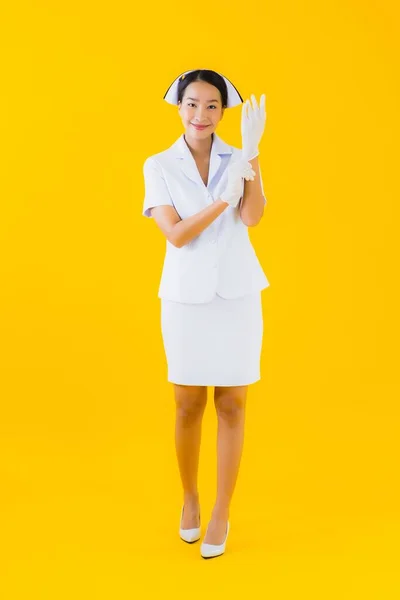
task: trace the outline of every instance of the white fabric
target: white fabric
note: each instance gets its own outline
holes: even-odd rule
[[[179,249],[166,239],[166,251],[161,279],[157,297],[177,302],[198,303],[208,302],[214,298],[216,294],[226,299],[240,297],[263,289],[269,286],[269,282],[260,264],[248,234],[248,229],[240,217],[238,209],[228,206],[220,216],[198,236]],[[166,205],[174,206],[179,215],[183,219],[197,213],[218,198],[227,185],[227,167],[231,160],[242,159],[242,151],[224,142],[214,132],[210,158],[209,175],[207,186],[203,182],[195,161],[182,134],[170,148],[147,158],[143,167],[145,183],[145,195],[142,214],[147,217],[151,217],[150,209],[155,206]],[[261,176],[261,188],[266,202]]]
[[[237,206],[243,194],[243,185],[242,178],[253,181],[255,177],[256,173],[252,168],[250,162],[249,162],[242,159],[238,161],[231,161],[227,167],[227,185],[224,191],[220,195],[220,199],[233,207]]]
[[[168,382],[184,385],[225,386],[235,386],[248,385],[260,380],[260,358],[262,346],[263,324],[261,293],[257,292],[237,299],[226,300],[216,295],[210,303],[190,304],[161,299],[161,326],[163,341],[168,367]]]
[[[227,108],[233,107],[240,104],[244,101],[236,88],[230,81],[230,80],[220,73],[218,73],[225,81],[227,88],[228,93],[227,98]],[[194,71],[194,69],[187,71],[180,74],[172,83],[164,95],[164,100],[171,104],[176,105],[178,104],[178,90],[179,80],[184,76]]]
[[[264,131],[266,119],[265,102],[265,94],[262,94],[260,100],[260,105],[258,105],[255,95],[251,95],[252,104],[249,99],[242,105],[241,122],[242,147],[243,155],[247,160],[251,160],[259,154],[259,144]]]

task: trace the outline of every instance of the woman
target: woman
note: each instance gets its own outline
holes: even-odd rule
[[[226,109],[244,102],[238,91],[226,77],[212,70],[191,70],[180,75],[167,90],[164,99],[178,108],[185,131],[171,147],[146,159],[144,164],[145,194],[143,215],[153,218],[166,238],[166,252],[158,296],[161,300],[161,327],[168,368],[168,381],[174,384],[176,411],[175,443],[184,496],[179,532],[182,539],[190,543],[200,539],[200,511],[197,484],[202,419],[207,400],[207,386],[215,386],[214,399],[218,420],[218,485],[217,498],[201,549],[201,556],[208,558],[224,554],[229,528],[229,507],[237,478],[243,445],[246,396],[248,385],[260,380],[260,358],[263,330],[261,290],[270,286],[248,237],[248,227],[259,223],[266,203],[258,159],[258,147],[265,125],[265,95],[261,96],[260,107],[252,95],[253,107],[248,100],[242,107],[242,151],[225,143],[214,133]]]

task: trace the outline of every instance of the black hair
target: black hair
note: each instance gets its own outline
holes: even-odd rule
[[[222,102],[222,108],[227,107],[228,91],[226,83],[223,77],[218,73],[212,70],[202,69],[197,69],[185,75],[183,79],[181,75],[178,85],[178,102],[182,102],[183,95],[185,90],[188,85],[195,81],[204,81],[216,87],[220,91]]]

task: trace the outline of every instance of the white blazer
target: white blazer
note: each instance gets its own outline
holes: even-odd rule
[[[203,303],[211,301],[216,294],[227,299],[235,298],[264,289],[269,286],[269,282],[259,262],[248,234],[248,229],[241,219],[238,209],[229,206],[210,225],[188,243],[179,249],[167,240],[163,269],[157,297],[183,303]],[[142,214],[147,217],[151,217],[150,208],[161,205],[170,205],[174,207],[181,218],[184,219],[200,211],[217,199],[228,183],[226,169],[230,161],[241,157],[242,151],[226,143],[214,133],[210,159],[208,185],[204,184],[183,134],[168,149],[147,158],[143,166],[145,185],[145,196]],[[266,200],[261,178],[261,185],[266,205]]]

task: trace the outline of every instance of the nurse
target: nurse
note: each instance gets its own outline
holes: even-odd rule
[[[255,97],[245,103],[235,86],[223,75],[211,70],[197,69],[182,73],[165,92],[164,99],[177,107],[185,131],[168,149],[146,158],[143,169],[145,183],[144,216],[153,218],[166,239],[166,251],[158,296],[161,300],[161,329],[168,369],[168,381],[173,384],[176,409],[175,444],[183,491],[183,503],[180,514],[179,535],[189,544],[200,539],[200,501],[197,483],[202,421],[207,399],[207,386],[214,386],[214,402],[218,421],[217,464],[218,472],[217,497],[199,553],[206,559],[224,554],[230,526],[229,509],[238,475],[243,445],[247,387],[260,379],[260,359],[263,331],[261,293],[269,284],[249,238],[248,227],[258,225],[263,215],[266,201],[258,158],[260,141],[265,127],[265,94],[258,105]],[[224,142],[215,132],[226,109],[242,103],[241,128],[242,150]]]

